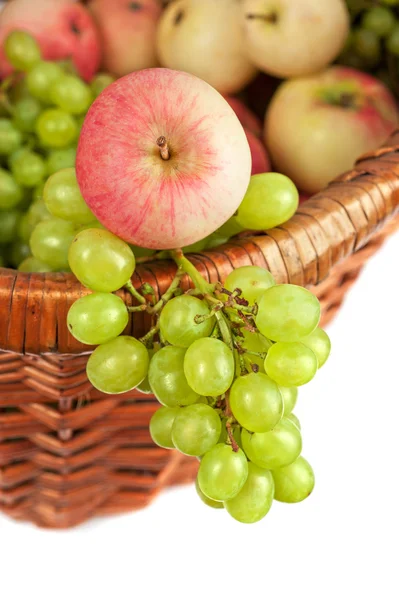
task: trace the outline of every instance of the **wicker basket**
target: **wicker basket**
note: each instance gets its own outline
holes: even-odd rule
[[[153,446],[148,431],[148,423],[157,405],[153,399],[134,392],[118,396],[106,396],[93,389],[86,378],[87,349],[71,337],[66,326],[67,311],[74,301],[86,292],[70,274],[25,274],[5,269],[0,269],[0,390],[0,509],[14,518],[32,521],[39,526],[61,528],[73,526],[91,517],[144,507],[164,486],[192,480],[198,467],[198,461]],[[223,279],[233,267],[254,264],[268,268],[279,282],[288,282],[309,286],[322,301],[324,325],[334,316],[366,261],[399,224],[396,214],[399,207],[399,131],[379,151],[361,158],[354,169],[334,182],[324,191],[300,206],[298,213],[288,224],[261,235],[233,240],[223,247],[190,257],[200,271],[210,280]],[[157,262],[140,267],[135,275],[134,285],[147,280],[161,295],[171,282],[175,268],[170,262]],[[141,335],[148,324],[145,316],[136,313],[128,328],[128,334]],[[132,301],[130,295],[121,293],[127,303]]]

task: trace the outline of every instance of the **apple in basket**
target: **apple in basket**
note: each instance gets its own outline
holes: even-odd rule
[[[155,40],[158,20],[162,11],[162,6],[160,0],[91,0],[88,6],[98,27],[102,43],[103,57],[103,68],[108,71],[118,76],[122,76],[134,71],[156,66],[158,63],[156,53],[156,45]]]
[[[351,168],[358,157],[366,152],[375,150],[386,140],[398,124],[398,113],[395,100],[384,84],[368,74],[349,68],[337,66],[315,75],[286,82],[281,85],[268,108],[265,123],[265,141],[274,166],[293,180],[302,192],[315,193],[321,190],[333,179]]]
[[[251,171],[251,154],[245,133],[233,110],[220,94],[204,81],[190,74],[166,69],[148,69],[130,74],[109,85],[90,108],[82,128],[78,149],[76,166],[79,185],[84,198],[98,220],[114,234],[136,245],[148,248],[167,249],[186,246],[204,238],[213,232],[232,216],[240,204],[248,187]]]
[[[12,72],[12,67],[6,58],[2,47],[5,39],[11,31],[21,29],[29,32],[36,38],[40,45],[44,59],[51,60],[72,59],[77,70],[84,79],[90,80],[98,69],[100,61],[100,47],[98,34],[93,21],[86,8],[79,3],[68,0],[14,0],[6,5],[0,16],[0,78],[5,77]]]

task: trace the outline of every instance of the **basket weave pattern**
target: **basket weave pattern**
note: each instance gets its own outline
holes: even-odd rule
[[[134,392],[117,396],[106,396],[93,389],[85,375],[88,348],[78,343],[69,333],[66,326],[66,316],[71,303],[88,292],[69,274],[26,274],[4,269],[0,269],[0,393],[0,509],[14,518],[28,520],[45,527],[70,527],[96,515],[110,514],[144,506],[165,486],[192,480],[198,467],[198,461],[154,446],[148,432],[148,423],[158,404],[151,398]],[[269,269],[279,283],[288,282],[310,287],[321,299],[324,325],[334,316],[365,263],[399,224],[399,132],[381,150],[361,158],[354,169],[333,182],[327,189],[300,206],[299,211],[288,224],[262,234],[234,240],[222,247],[190,258],[201,273],[210,280],[223,280],[232,269],[246,264],[255,264]],[[136,286],[147,280],[160,295],[165,291],[173,278],[175,267],[168,261],[139,266],[133,281]],[[149,317],[135,313],[125,333],[140,336],[146,329]],[[133,301],[127,293],[120,292],[128,304]]]

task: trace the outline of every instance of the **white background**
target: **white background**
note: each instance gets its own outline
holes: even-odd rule
[[[265,521],[251,526],[239,525],[223,512],[210,509],[200,503],[191,485],[163,493],[148,509],[128,515],[92,522],[77,529],[64,532],[44,531],[0,517],[0,598],[6,600],[123,600],[127,599],[150,600],[256,600],[260,599],[281,600],[399,600],[398,560],[399,510],[398,277],[399,238],[397,234],[368,265],[337,319],[328,329],[333,343],[333,354],[314,382],[302,389],[296,414],[300,417],[304,438],[304,454],[314,467],[317,479],[316,489],[308,500],[298,506],[275,503]]]

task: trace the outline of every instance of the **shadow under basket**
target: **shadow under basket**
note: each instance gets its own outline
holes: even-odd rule
[[[88,292],[70,274],[27,274],[0,268],[0,438],[0,510],[16,519],[27,520],[44,527],[62,528],[71,527],[95,516],[117,513],[143,507],[166,486],[193,481],[199,461],[153,446],[148,429],[150,418],[159,405],[153,398],[133,391],[120,396],[107,396],[93,389],[86,377],[85,368],[89,350],[71,337],[66,327],[66,316],[71,303]],[[253,264],[269,269],[279,283],[289,282],[309,287],[321,299],[324,326],[335,315],[367,260],[399,225],[399,132],[396,132],[382,149],[361,158],[353,170],[340,177],[323,191],[300,206],[296,215],[285,225],[261,234],[233,239],[222,247],[189,257],[200,272],[210,281],[223,280],[233,268]],[[147,280],[160,295],[165,291],[173,278],[175,267],[172,262],[154,262],[139,267],[132,282],[138,287]],[[147,317],[136,312],[125,332],[137,336],[142,335],[148,326]],[[128,293],[119,292],[128,304],[133,301]]]

